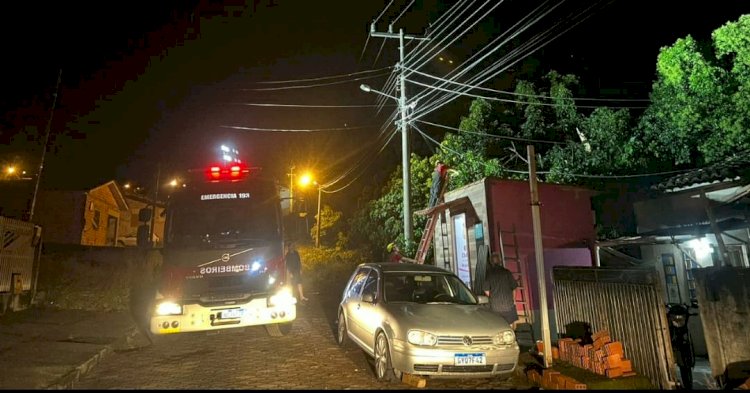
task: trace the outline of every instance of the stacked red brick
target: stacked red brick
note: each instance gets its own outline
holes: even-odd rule
[[[612,378],[635,375],[632,369],[632,362],[624,357],[624,353],[622,343],[618,341],[612,341],[610,335],[605,329],[592,335],[593,344],[581,345],[581,339],[562,338],[558,342],[557,352],[553,346],[552,354],[554,359],[559,359],[570,363],[577,367],[586,369],[598,374]]]

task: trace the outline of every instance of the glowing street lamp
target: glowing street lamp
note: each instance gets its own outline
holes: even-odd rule
[[[16,169],[15,167],[11,165],[6,168],[6,173],[9,175],[11,175],[15,173]]]
[[[302,175],[299,180],[299,184],[301,187],[305,187],[314,182],[311,175],[308,173],[306,173]]]

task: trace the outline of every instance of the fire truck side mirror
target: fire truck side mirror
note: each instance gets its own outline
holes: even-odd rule
[[[147,207],[146,207],[139,209],[139,221],[143,222],[147,222],[151,220],[151,216],[152,212],[151,208]]]

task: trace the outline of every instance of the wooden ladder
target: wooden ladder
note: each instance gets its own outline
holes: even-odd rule
[[[432,212],[428,218],[423,234],[418,247],[415,260],[419,264],[423,264],[432,239],[434,235],[435,224],[438,217],[439,212]]]
[[[520,259],[518,252],[518,247],[515,224],[510,231],[503,231],[498,225],[498,232],[502,262],[504,266],[511,272],[518,285],[514,293],[514,298],[519,319],[517,322],[517,328],[516,333],[527,333],[532,344],[535,342],[533,327],[533,321],[530,308],[528,289],[525,284],[526,269]],[[522,326],[524,329],[517,329]]]

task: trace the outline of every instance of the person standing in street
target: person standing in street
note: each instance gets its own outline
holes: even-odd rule
[[[488,267],[482,289],[489,298],[492,311],[499,314],[512,326],[518,318],[515,302],[514,290],[518,287],[518,284],[510,271],[503,266],[497,253],[493,253],[491,257],[491,262]]]
[[[291,283],[293,290],[298,291],[300,301],[306,301],[309,299],[304,296],[301,273],[302,269],[300,257],[295,245],[294,241],[286,241],[286,251],[285,256],[286,266],[289,277],[289,282]]]

